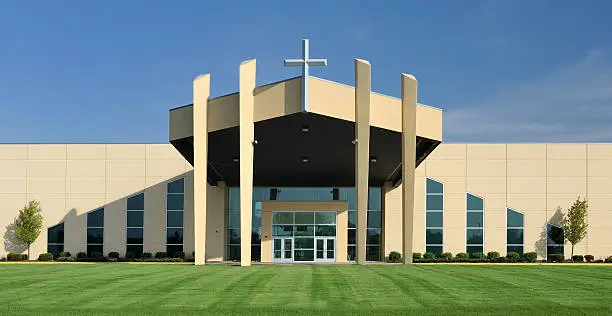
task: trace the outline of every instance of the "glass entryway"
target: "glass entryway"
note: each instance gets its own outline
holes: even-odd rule
[[[336,250],[335,243],[336,239],[327,237],[315,237],[315,244],[316,256],[315,261],[335,261],[335,248]]]
[[[293,237],[285,237],[283,238],[273,238],[273,260],[281,262],[287,262],[285,261],[291,262],[293,257]]]
[[[272,212],[272,239],[273,243],[272,252],[272,258],[273,262],[334,262],[336,258],[336,212],[306,212],[284,211]]]

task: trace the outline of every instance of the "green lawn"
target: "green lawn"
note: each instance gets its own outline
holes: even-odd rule
[[[70,314],[87,315],[133,313],[146,315],[157,314],[261,314],[346,314],[413,314],[418,315],[471,314],[612,314],[612,266],[575,266],[531,265],[527,266],[477,265],[356,266],[257,266],[246,268],[219,265],[197,266],[183,264],[0,264],[0,314]]]

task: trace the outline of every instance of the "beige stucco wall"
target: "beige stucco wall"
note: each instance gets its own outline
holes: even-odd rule
[[[5,230],[13,222],[18,211],[28,201],[34,199],[40,201],[43,210],[44,228],[38,239],[32,246],[31,251],[34,258],[47,251],[47,228],[65,222],[65,250],[74,253],[86,250],[86,213],[105,206],[104,252],[117,251],[123,255],[125,251],[126,227],[126,198],[137,193],[145,191],[144,240],[144,252],[165,251],[165,228],[166,182],[185,176],[185,230],[184,242],[185,252],[190,255],[193,250],[193,229],[189,224],[193,222],[193,206],[192,199],[193,189],[192,168],[170,144],[18,144],[14,145],[0,145],[0,230],[0,257],[13,250]],[[209,223],[207,227],[216,226],[207,232],[211,239],[209,258],[220,260],[223,256],[223,230],[225,194],[223,188],[211,187],[209,191],[209,211]]]
[[[445,194],[444,199],[444,250],[454,253],[465,252],[466,192],[483,197],[485,208],[485,251],[498,251],[505,254],[506,244],[506,206],[524,213],[524,235],[525,251],[537,251],[541,257],[546,253],[545,222],[558,223],[560,208],[564,213],[578,195],[588,198],[589,204],[588,222],[590,226],[587,238],[575,247],[576,254],[591,254],[598,258],[612,255],[612,240],[609,236],[612,223],[612,144],[442,144],[416,169],[415,210],[415,232],[414,247],[416,252],[423,252],[425,247],[424,233],[425,229],[425,178],[429,177],[444,183]],[[401,195],[398,187],[389,191],[385,197],[385,254],[401,248],[401,232],[400,221]],[[566,256],[570,255],[570,244],[565,245]]]
[[[301,108],[301,77],[257,87],[254,91],[254,108],[253,121],[257,122],[299,112]],[[314,77],[309,77],[309,112],[351,121],[355,121],[355,96],[354,87]],[[231,94],[210,99],[208,105],[208,132],[239,126],[239,93]],[[372,92],[370,98],[371,106],[370,125],[395,131],[401,132],[401,100],[396,98]],[[436,140],[442,140],[442,110],[437,108],[418,104],[417,109],[416,135]],[[169,140],[174,140],[188,137],[193,135],[193,106],[184,106],[170,111],[169,124]]]

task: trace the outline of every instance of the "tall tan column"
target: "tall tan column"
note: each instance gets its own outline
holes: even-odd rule
[[[193,134],[194,138],[193,142],[194,154],[194,175],[193,179],[194,183],[194,236],[195,264],[200,265],[205,264],[206,254],[206,229],[207,195],[207,140],[208,135],[207,126],[207,105],[210,93],[210,74],[197,76],[193,82]]]
[[[356,182],[356,199],[357,213],[356,260],[358,264],[366,264],[367,217],[369,181],[369,165],[370,161],[369,152],[370,124],[370,102],[371,80],[371,66],[369,62],[364,60],[355,59],[355,123],[356,147],[355,154]]]
[[[241,242],[241,266],[251,266],[251,244],[252,222],[252,203],[253,181],[254,139],[254,95],[256,71],[256,59],[241,62],[239,74],[239,93],[240,155],[239,159],[240,171],[240,220]]]
[[[414,198],[415,176],[416,146],[416,120],[417,98],[417,81],[414,76],[407,74],[402,74],[402,174],[402,194],[403,234],[403,260],[404,264],[412,263],[414,228]]]

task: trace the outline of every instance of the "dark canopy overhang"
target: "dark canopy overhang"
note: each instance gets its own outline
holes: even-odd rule
[[[257,142],[254,149],[254,186],[327,186],[332,187],[355,186],[355,147],[353,143],[355,132],[354,122],[305,112],[269,119],[255,123],[255,138]],[[209,132],[208,153],[208,182],[212,185],[216,185],[217,181],[223,181],[229,186],[239,186],[239,126]],[[387,180],[396,185],[401,179],[401,133],[376,127],[370,127],[370,186],[383,186]],[[439,141],[417,136],[416,157],[417,167],[435,148]],[[193,141],[192,136],[170,141],[189,162],[193,164]]]

